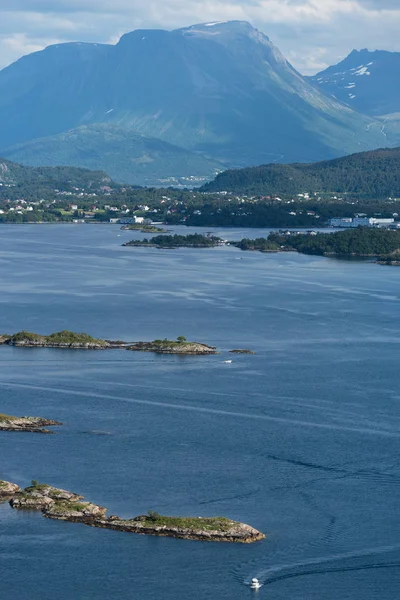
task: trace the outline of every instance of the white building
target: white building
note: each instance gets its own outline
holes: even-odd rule
[[[369,228],[380,227],[387,227],[391,226],[394,222],[394,218],[355,217],[353,218],[333,218],[329,220],[329,224],[331,227],[346,228],[369,227]]]

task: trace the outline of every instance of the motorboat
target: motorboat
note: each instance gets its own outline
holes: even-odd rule
[[[232,360],[227,360],[222,362],[225,364],[231,364],[232,362]]]
[[[256,590],[260,588],[262,584],[260,584],[259,580],[257,578],[253,578],[251,581],[250,586],[251,589]]]

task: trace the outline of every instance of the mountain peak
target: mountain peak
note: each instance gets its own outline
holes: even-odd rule
[[[220,36],[231,39],[237,37],[246,37],[257,38],[261,36],[265,41],[269,42],[269,38],[254,27],[247,21],[234,20],[232,21],[219,21],[202,23],[183,28],[176,30],[184,35],[195,35]]]
[[[219,21],[200,23],[179,29],[179,31],[183,31],[202,30],[212,32],[218,30],[228,30],[233,32],[242,31],[251,31],[256,29],[248,22],[246,21],[235,20],[230,21]]]
[[[374,116],[385,116],[399,112],[400,90],[396,77],[400,67],[400,53],[383,50],[370,50],[365,48],[358,50],[353,50],[347,57],[337,64],[326,69],[310,79],[312,83],[324,92],[332,95],[339,100],[348,104],[358,111]],[[384,135],[386,130],[384,126],[382,130]]]

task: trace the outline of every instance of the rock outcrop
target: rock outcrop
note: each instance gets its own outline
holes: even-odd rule
[[[14,495],[18,492],[20,491],[20,487],[16,484],[7,481],[1,480],[0,481],[0,502],[2,498],[3,499],[7,499]]]
[[[62,423],[57,421],[47,419],[39,417],[17,417],[0,414],[0,431],[27,432],[50,434],[55,432],[45,429],[45,427],[62,425]]]
[[[63,504],[68,502],[71,506],[83,499],[83,496],[45,484],[39,484],[33,481],[33,484],[23,490],[16,493],[10,501],[10,503],[13,508],[33,510],[46,510],[51,508],[57,503]]]

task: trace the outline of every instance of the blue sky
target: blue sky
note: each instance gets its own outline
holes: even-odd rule
[[[307,74],[314,73],[342,59],[354,48],[382,49],[400,51],[400,0],[179,0],[89,0],[0,0],[0,69],[23,55],[41,49],[49,44],[71,41],[81,41],[115,43],[123,33],[139,28],[160,28],[171,29],[207,21],[236,19],[249,21],[269,36],[296,68]]]

